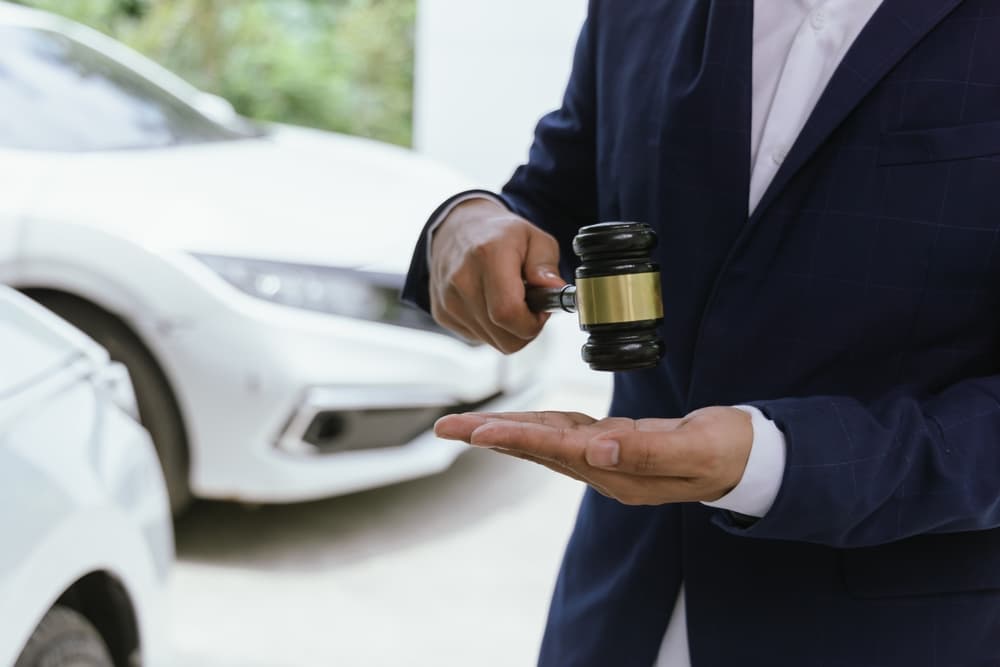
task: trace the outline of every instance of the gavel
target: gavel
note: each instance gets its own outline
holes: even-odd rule
[[[629,222],[607,222],[581,228],[573,242],[573,250],[582,262],[576,272],[576,284],[557,288],[527,288],[526,301],[532,312],[559,312],[578,313],[580,328],[590,335],[581,352],[582,359],[595,371],[624,371],[655,367],[665,354],[665,346],[656,329],[663,319],[663,311],[659,266],[652,260],[651,253],[657,243],[656,233],[648,224]]]

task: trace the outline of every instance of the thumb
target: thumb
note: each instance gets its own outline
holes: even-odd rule
[[[558,243],[555,238],[535,227],[529,234],[523,269],[524,278],[529,285],[541,287],[559,287],[566,284],[560,275],[558,267],[560,252]]]

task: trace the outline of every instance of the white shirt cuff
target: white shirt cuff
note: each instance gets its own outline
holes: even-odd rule
[[[457,198],[440,213],[427,229],[427,262],[429,266],[431,262],[431,252],[433,235],[439,227],[456,207],[468,201],[477,199],[481,199],[494,202],[506,208],[506,204],[498,197],[492,196],[478,192],[469,194]]]
[[[757,518],[763,518],[773,505],[783,481],[786,457],[786,440],[781,430],[757,408],[750,406],[734,406],[751,415],[753,431],[753,440],[747,464],[743,476],[737,486],[728,494],[716,501],[702,504],[707,506]]]

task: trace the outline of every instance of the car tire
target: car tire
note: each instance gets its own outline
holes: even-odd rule
[[[103,638],[84,616],[69,608],[56,604],[43,618],[32,634],[14,667],[115,667]]]
[[[44,290],[27,290],[27,295],[83,331],[106,349],[112,359],[121,363],[127,368],[134,389],[141,422],[149,432],[154,443],[166,483],[173,518],[178,518],[191,502],[189,479],[189,458],[186,434],[180,410],[166,377],[155,359],[143,343],[124,322],[89,302],[63,293]]]

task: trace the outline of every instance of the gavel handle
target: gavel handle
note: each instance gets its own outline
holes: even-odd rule
[[[529,310],[536,313],[562,311],[573,313],[577,312],[576,287],[572,284],[557,288],[528,287],[526,291],[526,300]]]

